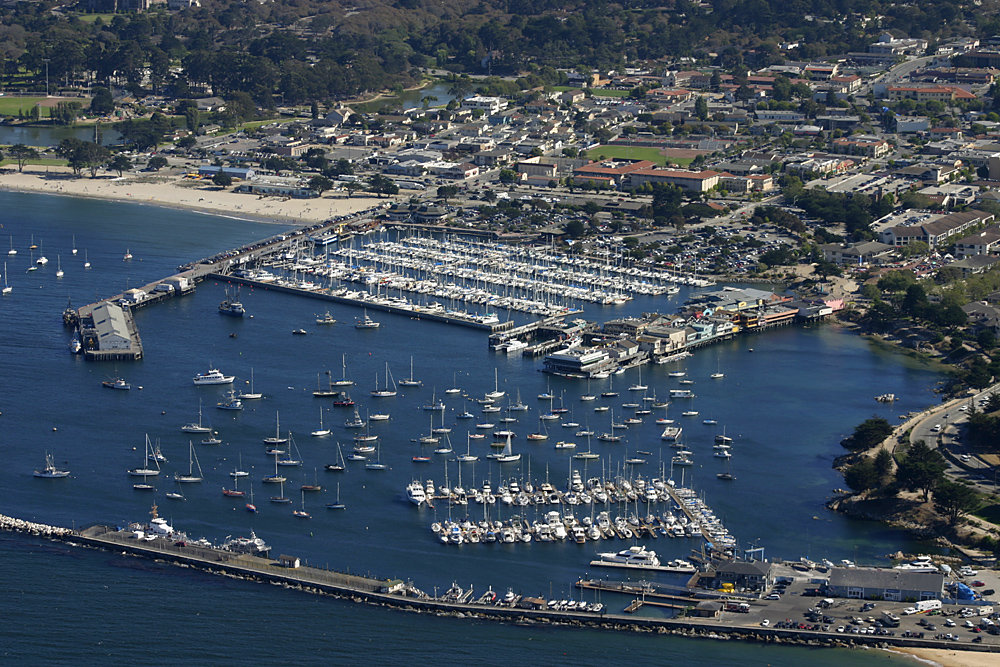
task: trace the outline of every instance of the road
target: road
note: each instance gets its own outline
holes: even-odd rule
[[[910,431],[909,440],[910,444],[922,440],[932,447],[941,447],[948,465],[947,475],[957,480],[968,482],[980,492],[990,494],[999,491],[997,468],[988,464],[966,448],[963,439],[965,427],[968,421],[967,410],[962,410],[963,406],[979,405],[979,401],[1000,390],[1000,382],[973,395],[949,401],[928,411],[917,418]],[[968,460],[962,460],[962,455],[968,455]]]

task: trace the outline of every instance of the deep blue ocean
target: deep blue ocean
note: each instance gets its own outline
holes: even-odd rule
[[[652,478],[671,453],[651,415],[619,444],[592,443],[604,458],[586,468],[552,445],[574,434],[550,421],[550,440],[532,445],[522,437],[538,427],[537,415],[550,407],[536,395],[550,389],[576,422],[606,431],[611,417],[578,400],[587,384],[540,374],[540,362],[490,352],[484,332],[373,312],[383,326],[374,332],[352,328],[358,309],[257,289],[240,291],[249,317],[234,320],[216,312],[226,286],[207,280],[192,295],[136,311],[146,357],[135,363],[95,364],[69,354],[60,315],[69,298],[76,306],[170,275],[178,265],[281,231],[285,226],[136,205],[0,192],[0,258],[12,242],[19,253],[6,259],[11,294],[0,300],[0,422],[5,465],[0,466],[0,513],[58,525],[120,524],[146,518],[153,499],[176,528],[215,541],[254,530],[280,553],[296,554],[313,565],[404,579],[429,592],[452,584],[579,599],[571,584],[586,572],[595,551],[623,548],[616,543],[441,546],[428,529],[433,520],[447,518],[447,507],[417,509],[405,500],[404,487],[413,478],[456,484],[459,465],[440,455],[430,464],[414,464],[415,440],[430,428],[423,405],[455,383],[473,398],[493,389],[495,368],[502,388],[531,406],[514,427],[521,463],[502,466],[485,460],[462,467],[462,486],[528,477],[564,486],[573,464],[587,477],[614,474],[638,450],[651,451],[641,475]],[[875,652],[824,651],[559,629],[539,630],[373,609],[94,551],[0,534],[0,594],[8,602],[0,634],[3,657],[56,662],[85,658],[110,662],[134,661],[138,649],[144,662],[326,663],[368,660],[394,664],[419,660],[596,664],[619,660],[718,664],[877,664],[891,659]],[[667,372],[684,369],[697,398],[670,406],[696,462],[684,475],[745,547],[761,546],[768,558],[831,558],[883,565],[887,553],[919,547],[899,531],[830,513],[823,503],[843,481],[829,466],[853,426],[874,414],[889,418],[933,404],[940,374],[904,356],[881,349],[833,324],[778,329],[705,348],[681,363],[643,368],[642,381],[661,398],[677,383]],[[390,421],[372,424],[387,471],[371,471],[349,460],[347,473],[327,473],[322,466],[336,460],[338,440],[347,454],[354,434],[342,425],[351,413],[311,394],[319,378],[340,377],[343,354],[360,412],[390,412]],[[291,430],[305,465],[286,470],[292,506],[266,502],[276,491],[259,480],[275,469],[260,440],[274,432],[278,412],[282,431]],[[225,444],[196,447],[206,481],[184,487],[186,501],[167,500],[173,472],[187,469],[189,438],[179,427],[198,418],[198,408]],[[214,367],[237,376],[237,389],[248,389],[250,374],[265,398],[236,413],[215,409],[224,387],[195,387],[191,376]],[[169,457],[153,494],[134,491],[126,470],[141,464],[146,435]],[[622,315],[675,310],[688,294],[639,298],[623,307],[587,307],[584,317],[601,321]],[[258,515],[220,493],[239,461],[250,473]],[[408,376],[410,357],[421,388],[401,388],[396,398],[374,399],[367,395],[387,363],[395,380]],[[447,396],[445,418],[456,451],[465,451],[467,423],[454,419],[466,407],[484,421],[477,403]],[[711,456],[712,439],[723,429],[733,439],[732,483],[716,479],[724,464]],[[590,385],[599,394],[612,380],[620,397],[600,400],[625,415],[620,403],[638,399],[625,389],[638,378],[635,371]],[[64,481],[33,478],[47,451],[73,475]],[[660,539],[650,545],[662,558],[685,557],[696,541]],[[28,273],[31,239],[50,260],[47,267]],[[133,384],[132,392],[110,391],[100,381],[120,375]],[[312,439],[321,410],[334,435]],[[300,497],[297,486],[317,480],[325,491]],[[894,406],[879,405],[872,397],[889,391],[901,398]],[[346,512],[327,511],[339,484]],[[328,309],[339,322],[320,328],[313,319]],[[312,520],[293,519],[291,510],[304,504]],[[482,519],[483,507],[471,503],[463,513]],[[482,458],[490,449],[482,439],[471,446]],[[689,405],[701,413],[696,419],[679,416]],[[628,601],[604,598],[612,608]],[[57,261],[66,275],[55,278]]]

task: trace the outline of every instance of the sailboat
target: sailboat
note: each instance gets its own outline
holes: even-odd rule
[[[710,377],[713,379],[719,379],[724,378],[724,373],[721,372],[721,364],[717,362],[717,367],[716,372],[711,374]]]
[[[452,387],[446,389],[444,394],[452,395],[461,393],[461,389],[457,385],[456,379],[457,373],[453,373],[453,380]]]
[[[283,475],[278,474],[277,463],[277,456],[275,456],[275,473],[272,475],[268,475],[263,478],[261,482],[268,483],[282,483],[287,480]]]
[[[168,498],[174,500],[186,500],[186,499],[179,484],[178,483],[176,490],[167,492],[165,495]]]
[[[465,455],[460,455],[456,457],[456,460],[460,462],[473,462],[478,461],[479,457],[475,455],[471,455],[471,433],[467,433],[467,451]]]
[[[279,495],[270,497],[270,502],[284,504],[291,503],[291,499],[284,496],[283,490],[284,478],[279,481]]]
[[[13,236],[11,233],[10,238],[10,249],[8,252],[8,256],[13,256],[17,254],[17,250],[14,247],[13,240]]]
[[[301,466],[302,464],[301,456],[295,444],[290,431],[288,432],[288,441],[289,445],[284,458],[276,458],[276,464],[282,466]],[[292,454],[293,448],[295,453],[300,458],[292,458]]]
[[[47,264],[49,260],[45,257],[41,248],[40,247],[39,254],[40,252],[38,259],[34,260],[36,265],[43,266]]]
[[[492,400],[496,400],[503,397],[505,395],[505,391],[500,391],[498,387],[498,369],[494,368],[495,382],[495,387],[494,391],[486,393],[484,397]]]
[[[573,459],[580,460],[594,460],[600,458],[600,455],[592,452],[590,434],[587,437],[588,448],[586,452],[581,452],[573,454]]]
[[[613,377],[609,377],[609,386],[607,391],[601,393],[601,397],[616,397],[619,395],[618,392],[614,391],[613,386]]]
[[[83,265],[85,269],[90,269],[91,267],[91,263],[89,262],[88,253],[87,249],[85,249],[85,260],[84,265]]]
[[[307,519],[311,518],[311,515],[305,511],[304,500],[304,490],[301,494],[302,500],[301,510],[293,510],[293,515],[297,518],[303,518]]]
[[[246,477],[250,476],[248,472],[242,469],[242,453],[239,453],[239,463],[237,467],[230,473],[230,476],[234,478]]]
[[[388,467],[380,462],[380,445],[378,445],[376,451],[376,462],[367,462],[364,467],[368,470],[386,470]]]
[[[323,421],[323,409],[324,408],[320,407],[319,414],[320,418],[319,421],[319,428],[311,432],[311,436],[318,437],[327,436],[331,434],[331,428],[324,428]]]
[[[320,385],[320,374],[317,372],[317,390],[313,391],[312,393],[314,397],[329,398],[338,396],[340,392],[334,389],[331,371],[327,370],[326,374],[330,379],[329,384],[327,389],[322,389]]]
[[[339,380],[331,382],[332,386],[353,386],[354,382],[346,377],[346,353],[342,357],[342,378]]]
[[[179,483],[188,483],[201,482],[203,478],[202,470],[193,446],[193,441],[189,441],[189,470],[187,474],[175,473],[174,480]],[[199,473],[194,475],[194,469],[196,465]]]
[[[202,425],[202,405],[200,400],[199,403],[198,419],[197,423],[188,423],[181,427],[181,431],[189,433],[211,433],[212,429],[210,427]]]
[[[335,502],[326,504],[326,509],[341,510],[345,510],[347,506],[340,501],[340,485],[338,481],[337,486],[337,494]]]
[[[75,237],[75,235],[72,235],[72,245],[71,252],[74,256],[78,254],[78,250],[76,246]]]
[[[254,387],[254,369],[251,367],[250,392],[241,392],[238,396],[239,399],[244,400],[252,400],[261,399],[264,394],[255,392]]]
[[[410,372],[409,377],[402,379],[398,381],[398,385],[403,386],[422,386],[422,381],[418,380],[413,377],[413,358],[411,354],[410,361]]]
[[[159,464],[152,455],[152,447],[147,434],[145,441],[145,449],[144,462],[142,466],[128,470],[129,475],[143,478],[143,482],[133,484],[133,489],[142,491],[151,490],[155,488],[146,481],[149,476],[158,476],[160,472]],[[150,459],[155,465],[155,467],[150,467]]]
[[[508,434],[503,450],[498,454],[492,455],[495,461],[502,463],[506,463],[519,461],[521,457],[521,453],[513,454],[511,447],[511,438]]]
[[[540,416],[539,421],[539,427],[538,431],[529,434],[525,437],[529,440],[536,441],[540,441],[547,440],[549,436]]]
[[[641,371],[641,364],[638,368],[638,378],[637,383],[629,387],[629,391],[644,391],[648,389],[647,385],[642,384]]]
[[[7,295],[12,293],[12,287],[8,285],[7,280],[7,274],[8,274],[6,261],[4,263],[4,284],[2,290],[2,295]]]
[[[263,439],[264,445],[274,446],[286,444],[288,442],[287,438],[282,438],[280,435],[280,423],[278,410],[276,411],[276,429],[274,437],[268,437]]]
[[[61,268],[61,255],[57,255],[57,270],[55,274],[56,278],[61,278],[64,276],[64,272]]]
[[[385,367],[386,375],[386,385],[379,389],[378,381],[378,377],[376,372],[376,388],[370,392],[370,395],[374,397],[392,397],[397,395],[396,388],[388,367],[388,363],[387,362]]]
[[[339,441],[337,445],[338,451],[338,459],[336,463],[328,464],[324,467],[327,471],[338,472],[343,472],[346,470],[346,466],[342,452],[341,446]]]
[[[127,249],[125,254],[123,256],[123,261],[129,261],[133,259],[133,256],[129,249]]]
[[[257,508],[254,503],[253,494],[253,489],[251,485],[250,492],[250,498],[249,502],[245,504],[245,508],[248,512],[253,513],[257,513]]]
[[[234,476],[234,489],[228,489],[223,486],[222,492],[224,496],[229,497],[244,497],[245,493],[238,489],[239,477]]]
[[[314,467],[314,481],[312,484],[304,483],[300,486],[300,491],[317,492],[322,491],[323,487],[318,484],[317,470]]]

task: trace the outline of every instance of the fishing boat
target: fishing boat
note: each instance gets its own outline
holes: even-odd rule
[[[353,386],[354,384],[353,380],[348,379],[346,375],[346,354],[342,354],[342,375],[341,379],[330,382],[332,386]]]
[[[235,390],[231,390],[225,393],[223,399],[215,405],[218,409],[239,411],[243,409],[243,405],[241,399],[236,394]]]
[[[78,333],[74,333],[74,335],[68,345],[70,351],[74,354],[79,354],[83,351],[83,347]]]
[[[34,470],[34,476],[38,478],[46,478],[51,479],[68,477],[70,474],[70,470],[61,470],[57,468],[54,462],[54,457],[49,453],[45,453],[45,466],[40,470]]]
[[[264,438],[263,441],[265,445],[272,446],[284,445],[288,442],[287,438],[280,437],[280,421],[278,412],[276,409],[276,427],[275,436]]]
[[[338,481],[337,487],[337,491],[336,498],[335,502],[326,504],[326,509],[339,510],[346,510],[346,505],[340,501],[340,485]]]
[[[202,470],[193,446],[193,442],[189,440],[189,470],[187,474],[179,473],[175,473],[174,480],[179,483],[190,483],[201,482],[203,478]],[[197,467],[197,476],[194,472],[195,467]]]
[[[334,400],[332,404],[335,407],[351,407],[355,406],[355,402],[349,395],[345,395],[344,397]]]
[[[310,435],[313,437],[320,437],[327,436],[331,434],[331,428],[325,428],[323,422],[323,409],[324,408],[320,407],[319,414],[319,428],[311,432]]]
[[[211,369],[206,372],[199,373],[193,377],[193,384],[198,385],[208,385],[229,384],[233,382],[235,376],[229,375],[224,375],[219,369]]]
[[[408,377],[400,380],[396,383],[400,386],[422,386],[422,381],[414,378],[413,373],[413,358],[411,354],[410,361],[410,372]]]
[[[242,400],[257,400],[263,398],[263,394],[255,392],[254,385],[254,369],[251,367],[251,377],[249,382],[250,386],[250,392],[241,392],[237,397]]]
[[[120,390],[131,390],[131,385],[123,378],[120,377],[102,381],[102,386],[106,388]]]
[[[236,317],[243,317],[245,314],[245,309],[238,297],[238,290],[236,297],[232,296],[227,287],[224,300],[221,301],[218,307],[219,314]]]
[[[363,317],[355,320],[354,328],[359,329],[376,329],[380,327],[380,323],[370,318],[367,313],[366,308],[363,313]]]
[[[336,319],[334,319],[329,311],[326,311],[322,317],[317,316],[315,320],[316,324],[321,325],[331,325],[336,323]]]
[[[4,261],[4,282],[2,290],[2,295],[8,295],[12,293],[12,287],[8,285],[8,281],[7,278],[8,274],[7,265]]]
[[[200,441],[200,444],[205,445],[218,445],[222,444],[222,439],[218,438],[216,433],[214,432],[205,438]]]
[[[181,431],[188,433],[211,433],[211,427],[205,426],[202,423],[202,408],[201,401],[199,401],[198,420],[196,423],[188,423],[181,427]]]

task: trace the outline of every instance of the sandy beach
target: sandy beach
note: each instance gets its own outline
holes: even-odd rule
[[[70,168],[27,166],[22,174],[11,168],[0,170],[0,189],[7,190],[94,198],[193,210],[235,217],[243,217],[260,221],[289,222],[307,224],[358,211],[390,200],[363,196],[347,197],[338,193],[310,199],[296,199],[236,193],[230,188],[220,189],[209,182],[199,182],[186,179],[181,175],[153,173],[119,178],[113,174],[100,174],[95,179],[88,176],[74,177]]]
[[[995,667],[1000,661],[1000,656],[996,653],[924,648],[903,648],[893,647],[891,652],[909,655],[918,661],[928,664],[934,664],[943,667]]]

